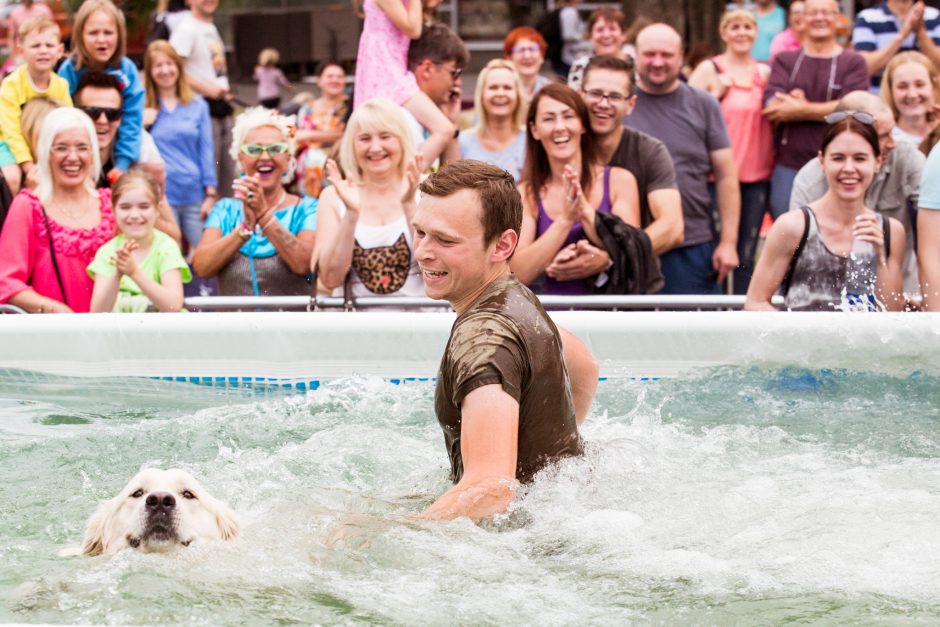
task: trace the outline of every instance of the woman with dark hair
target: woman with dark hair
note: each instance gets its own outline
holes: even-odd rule
[[[610,212],[629,225],[639,228],[639,196],[635,177],[625,169],[607,166],[599,160],[586,106],[578,94],[566,85],[550,84],[536,93],[527,114],[526,160],[519,189],[523,199],[523,221],[519,242],[511,267],[523,283],[530,284],[544,274],[545,282],[537,288],[543,293],[573,295],[590,293],[587,280],[607,270],[611,260],[594,226],[596,212]]]
[[[904,306],[901,263],[904,256],[905,234],[903,224],[892,218],[885,219],[865,206],[865,195],[879,166],[880,149],[873,116],[864,112],[838,111],[826,117],[828,124],[818,156],[828,182],[828,191],[818,200],[797,211],[787,212],[775,221],[768,235],[748,291],[745,310],[775,310],[770,300],[778,288],[782,288],[787,310],[828,311],[842,308],[850,289],[848,283],[864,277],[866,293],[858,294],[867,300],[872,296],[881,309],[896,311]],[[864,259],[858,248],[871,245],[873,254]]]

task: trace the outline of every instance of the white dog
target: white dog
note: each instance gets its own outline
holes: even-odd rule
[[[119,495],[101,504],[88,521],[81,551],[85,555],[114,554],[126,548],[135,548],[146,552],[171,550],[179,546],[188,546],[196,540],[232,540],[239,536],[239,522],[228,506],[209,495],[190,474],[180,469],[163,470],[152,468],[141,471],[126,485]]]

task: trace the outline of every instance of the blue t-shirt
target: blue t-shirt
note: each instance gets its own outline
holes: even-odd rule
[[[159,151],[165,162],[166,174],[166,196],[171,206],[178,207],[200,203],[205,197],[205,188],[217,186],[213,146],[212,127],[207,103],[201,96],[196,96],[187,104],[179,103],[171,112],[161,104],[158,115],[150,131]]]
[[[122,104],[122,115],[114,147],[114,166],[125,172],[140,159],[141,133],[143,126],[143,113],[145,102],[145,89],[133,61],[126,57],[121,57],[119,66],[108,66],[103,70],[117,79],[121,87]],[[57,73],[68,81],[70,90],[73,97],[77,89],[80,79],[89,68],[85,65],[80,69],[75,68],[73,57],[69,57],[60,66]]]
[[[757,35],[751,51],[752,56],[758,61],[762,62],[766,62],[770,60],[771,54],[770,49],[773,38],[787,27],[786,18],[786,12],[782,7],[778,6],[767,15],[761,15],[755,11],[755,17],[757,24]]]
[[[940,142],[930,151],[922,174],[918,204],[920,208],[935,210],[940,210]]]
[[[318,199],[303,197],[298,204],[276,210],[273,215],[281,224],[295,236],[301,231],[316,231]],[[203,228],[216,228],[221,230],[223,236],[227,235],[244,222],[243,205],[241,200],[224,198],[215,203]],[[249,257],[258,258],[271,257],[277,253],[276,249],[260,229],[256,228],[254,234],[240,247],[240,252]]]
[[[520,130],[512,144],[502,152],[492,152],[484,148],[480,142],[475,129],[463,131],[459,134],[460,159],[466,159],[479,160],[502,168],[510,173],[518,183],[520,179],[523,165],[525,159],[526,135],[525,130]]]

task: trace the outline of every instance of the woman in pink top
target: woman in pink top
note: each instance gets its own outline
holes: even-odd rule
[[[804,2],[801,0],[794,0],[790,5],[788,13],[788,18],[789,24],[788,28],[776,35],[771,42],[770,51],[771,55],[770,62],[773,62],[777,55],[783,52],[793,50],[799,50],[802,46],[802,41],[806,28],[804,16]]]
[[[430,98],[419,89],[414,75],[407,67],[407,55],[411,40],[420,38],[423,29],[424,9],[432,10],[438,6],[441,0],[413,0],[363,0],[364,24],[359,43],[354,86],[354,109],[364,102],[376,97],[386,97],[407,109],[430,134],[419,147],[425,163],[432,165],[455,135],[455,126]]]
[[[773,169],[773,132],[771,123],[762,115],[764,90],[770,74],[770,66],[754,61],[750,51],[757,34],[757,25],[753,14],[744,10],[734,10],[724,14],[720,23],[721,36],[726,45],[725,52],[699,64],[688,81],[691,86],[705,89],[719,99],[728,130],[737,167],[741,191],[741,213],[738,242],[738,252],[740,263],[734,274],[734,292],[740,294],[746,294],[753,268],[760,227],[767,209],[770,180]]]
[[[96,190],[95,185],[101,169],[96,131],[89,116],[75,108],[60,108],[48,114],[42,125],[37,149],[38,185],[36,191],[24,189],[14,199],[0,235],[0,302],[16,305],[31,313],[89,312],[93,283],[86,271],[99,247],[114,237],[115,225],[108,189]]]

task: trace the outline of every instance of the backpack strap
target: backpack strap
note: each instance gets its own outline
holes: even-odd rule
[[[788,293],[797,261],[802,253],[809,235],[810,223],[810,215],[808,207],[804,206],[800,208],[804,216],[804,228],[803,233],[797,247],[794,252],[789,264],[787,271],[781,284],[782,292],[784,296]]]
[[[883,216],[882,219],[884,238],[884,245],[885,259],[887,260],[890,256],[891,249],[890,242],[891,237],[890,222],[890,218],[886,216]]]

